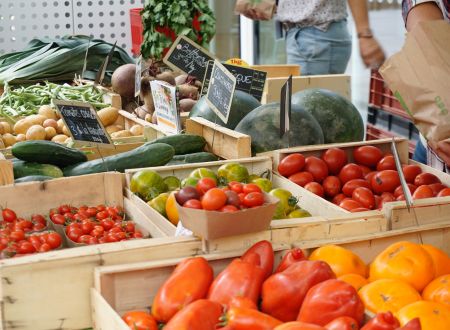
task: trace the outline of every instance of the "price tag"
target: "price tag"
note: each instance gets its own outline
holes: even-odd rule
[[[213,67],[211,77],[208,88],[208,91],[206,95],[206,100],[208,104],[212,109],[219,117],[223,121],[227,123],[231,106],[232,100],[236,86],[236,79],[220,62],[216,60]]]
[[[175,70],[180,70],[195,77],[200,80],[204,77],[208,61],[215,60],[215,57],[206,50],[185,36],[179,36],[175,41],[162,61]]]
[[[161,129],[169,134],[177,134],[181,132],[181,125],[179,115],[177,108],[177,102],[176,87],[162,81],[151,81],[150,84],[155,107],[155,113],[157,117],[157,124]]]
[[[139,97],[141,88],[141,84],[142,68],[142,55],[140,55],[136,63],[135,76],[135,97]]]
[[[290,130],[291,107],[292,87],[292,76],[291,74],[286,82],[283,86],[281,90],[280,101],[280,138],[282,138],[286,132]]]
[[[64,122],[67,127],[72,138],[76,142],[83,143],[83,145],[87,144],[105,148],[115,148],[108,134],[99,119],[96,112],[91,104],[77,101],[66,101],[53,99],[52,102],[56,107]]]
[[[245,61],[239,58],[230,58],[224,63],[232,65],[245,67],[249,67],[249,64]]]

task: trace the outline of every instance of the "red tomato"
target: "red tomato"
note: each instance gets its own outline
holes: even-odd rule
[[[443,189],[447,188],[448,187],[440,183],[433,183],[435,184],[430,184],[429,187],[433,190],[434,196],[437,196],[439,192]]]
[[[337,195],[332,199],[332,203],[336,204],[337,205],[338,205],[347,197],[342,193],[341,193]]]
[[[395,198],[404,193],[403,189],[401,185],[399,185],[395,190],[393,195],[394,195]],[[407,184],[408,188],[411,194],[415,193],[413,192],[418,188],[415,185],[408,183]]]
[[[17,242],[21,241],[25,239],[25,235],[24,231],[20,230],[15,230],[11,232],[9,236],[12,241]]]
[[[78,240],[83,234],[82,230],[79,228],[71,228],[67,233],[68,238],[75,242],[78,242]]]
[[[377,164],[381,159],[383,155],[382,151],[377,147],[373,146],[361,146],[359,147],[354,149],[353,152],[353,156],[356,163],[367,166],[373,168],[375,168]]]
[[[445,188],[441,190],[437,195],[437,197],[441,197],[450,196],[450,188]]]
[[[323,182],[322,184],[324,192],[326,196],[331,198],[335,196],[340,193],[341,189],[341,184],[340,179],[336,176],[328,176]]]
[[[377,171],[373,171],[371,172],[370,172],[364,176],[364,179],[370,183],[373,176],[377,174],[379,172]]]
[[[95,217],[98,211],[97,208],[93,207],[88,207],[90,208],[86,209],[86,212],[89,217]]]
[[[243,192],[243,185],[242,183],[233,181],[234,182],[230,182],[229,185],[230,189],[238,194]]]
[[[303,251],[299,248],[294,248],[290,250],[283,256],[283,257],[276,270],[275,269],[275,273],[278,273],[283,271],[293,264],[307,259]]]
[[[243,201],[243,205],[250,208],[260,206],[264,204],[264,196],[262,193],[258,192],[253,192],[246,194]]]
[[[18,250],[17,252],[20,254],[30,254],[36,252],[36,250],[34,246],[30,242],[26,241],[23,241],[19,243]]]
[[[309,191],[321,197],[324,197],[324,189],[320,183],[315,182],[311,182],[307,184],[306,184],[304,188]]]
[[[274,257],[274,253],[272,245],[268,240],[262,240],[252,245],[241,257],[242,261],[247,262],[253,263],[257,266],[259,266],[264,270],[265,274],[265,278],[269,277],[273,273]],[[254,259],[254,255],[258,256],[258,258]]]
[[[182,309],[185,310],[187,305],[195,301],[206,297],[209,288],[213,280],[213,270],[205,259],[201,257],[191,257],[180,262],[170,276],[159,289],[153,301],[152,308],[152,316],[159,322],[167,323],[176,313]]]
[[[402,169],[405,179],[408,183],[414,183],[416,176],[423,172],[422,171],[420,167],[421,166],[415,165],[404,165]]]
[[[224,212],[235,212],[240,210],[235,206],[233,205],[226,205],[224,206],[217,211]]]
[[[377,171],[388,170],[396,170],[396,167],[394,157],[390,155],[383,157],[378,163],[376,167]]]
[[[330,279],[319,283],[310,289],[306,295],[297,318],[298,321],[313,323],[322,326],[341,316],[348,316],[354,318],[357,323],[361,325],[364,319],[364,305],[357,292],[349,283],[335,279]]]
[[[213,188],[217,187],[216,182],[217,181],[212,178],[208,177],[204,177],[206,178],[201,178],[197,183],[196,188],[200,195],[202,195],[206,193],[209,190]]]
[[[363,179],[363,172],[360,166],[354,163],[349,163],[342,168],[339,174],[339,179],[341,180],[342,184],[344,184],[349,181],[355,179]]]
[[[78,238],[77,243],[84,244],[89,244],[89,242],[92,237],[93,236],[87,235],[82,235]]]
[[[232,329],[238,330],[241,329],[241,330],[246,329],[271,330],[283,323],[281,321],[271,316],[254,309],[248,309],[235,307],[229,309],[226,314],[227,325]]]
[[[366,175],[367,175],[372,172],[372,169],[368,167],[363,165],[359,165],[363,173],[363,176],[365,179]]]
[[[314,178],[312,174],[308,172],[299,172],[289,176],[289,178],[288,179],[293,182],[300,186],[304,187],[307,183],[315,181],[314,180]]]
[[[158,326],[156,320],[149,313],[141,311],[132,311],[125,313],[122,317],[122,318],[129,327],[130,329],[141,330],[158,330]]]
[[[363,187],[359,187],[355,189],[354,190],[352,194],[352,199],[358,202],[365,208],[369,209],[373,209],[375,206],[375,199],[373,194],[371,190],[367,188]]]
[[[381,194],[381,198],[384,204],[386,202],[391,202],[396,200],[395,196],[392,193],[388,192],[384,192]]]
[[[71,211],[71,207],[68,205],[60,205],[58,209],[60,214],[70,213]]]
[[[424,185],[429,185],[435,183],[441,183],[440,179],[438,177],[431,173],[422,173],[418,175],[417,175],[414,181],[414,184],[419,187],[419,186]]]
[[[227,200],[227,196],[224,191],[218,188],[212,188],[204,194],[203,198],[201,202],[203,209],[208,210],[217,210],[224,206],[225,205]]]
[[[413,199],[419,199],[435,197],[432,189],[427,185],[422,185],[418,187],[417,187],[412,196]]]
[[[16,213],[12,210],[8,208],[4,208],[3,207],[2,212],[3,221],[10,223],[14,222],[17,218]]]
[[[320,182],[322,182],[328,175],[328,167],[326,163],[321,159],[317,157],[313,156],[312,156],[305,158],[305,168],[304,166],[305,171],[310,172],[313,176],[315,181]]]
[[[104,219],[100,221],[100,225],[102,226],[105,231],[107,231],[111,229],[114,225],[115,223],[112,219],[108,218]]]
[[[302,154],[298,153],[294,153],[287,156],[281,160],[278,166],[278,172],[283,176],[287,177],[298,172],[302,170],[305,164],[305,158]]]
[[[31,217],[32,222],[35,223],[40,223],[44,225],[46,225],[46,218],[45,220],[44,216],[37,214],[33,214]]]
[[[372,177],[371,183],[372,189],[375,193],[380,194],[383,192],[393,192],[398,185],[400,185],[400,180],[397,171],[391,170],[386,170],[378,172],[375,176]]]
[[[183,207],[191,208],[196,209],[203,209],[202,203],[198,200],[194,199],[191,199],[187,201],[183,204]]]
[[[262,193],[262,192],[261,188],[258,185],[251,183],[247,184],[244,184],[243,187],[243,193],[248,194],[252,192],[255,192]]]
[[[359,187],[364,187],[368,189],[370,189],[370,183],[367,181],[363,179],[354,179],[345,183],[343,187],[342,186],[342,191],[346,196],[351,197],[353,193],[354,190]]]
[[[38,251],[39,252],[41,253],[50,251],[51,250],[51,246],[47,243],[43,243],[40,247]]]
[[[206,330],[215,329],[219,319],[223,312],[223,307],[219,303],[204,299],[200,299],[182,308],[164,327],[164,330],[174,330],[187,329]]]
[[[98,221],[108,218],[110,216],[108,211],[104,210],[99,212],[95,215],[95,216],[97,220],[100,220]]]
[[[248,298],[247,297],[235,296],[230,300],[229,307],[231,308],[235,307],[248,309],[252,309],[257,310],[258,308],[254,302]]]
[[[83,234],[87,235],[88,234],[94,229],[94,223],[89,220],[84,220],[81,225],[81,228],[83,232]]]
[[[405,195],[403,194],[399,195],[396,199],[396,201],[405,201],[406,199]]]
[[[326,330],[358,330],[359,326],[357,322],[351,317],[346,316],[342,316],[337,318],[325,325]]]
[[[387,312],[382,312],[378,313],[364,325],[361,329],[362,330],[395,330],[399,328],[400,327],[400,323],[399,322],[393,314],[389,311]]]
[[[347,154],[346,153],[343,149],[337,148],[330,148],[323,153],[321,157],[323,161],[327,164],[329,171],[331,174],[336,175],[339,173],[343,166],[347,164],[348,160]]]
[[[47,236],[46,242],[50,245],[52,249],[55,249],[62,245],[62,239],[60,235],[58,233],[54,232],[50,232]]]
[[[345,199],[338,205],[342,208],[348,211],[351,211],[352,209],[361,208],[363,207],[362,204],[352,199]]]

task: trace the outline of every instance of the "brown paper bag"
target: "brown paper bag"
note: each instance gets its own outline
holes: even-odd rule
[[[380,69],[381,74],[396,97],[411,117],[418,129],[427,140],[431,146],[436,145],[437,142],[446,140],[450,141],[450,25],[444,21],[430,21],[420,23],[408,35],[402,50],[387,60]]]
[[[276,7],[276,0],[237,0],[235,7],[235,13],[243,15],[251,19],[258,20],[269,20],[273,17]]]

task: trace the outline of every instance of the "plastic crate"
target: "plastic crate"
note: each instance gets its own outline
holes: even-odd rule
[[[143,41],[143,30],[142,19],[140,13],[141,12],[143,8],[132,8],[134,9],[130,9],[130,20],[131,32],[132,46],[131,50],[134,56],[135,54],[136,56],[140,54],[140,48]]]

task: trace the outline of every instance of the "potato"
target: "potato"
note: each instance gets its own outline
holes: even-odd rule
[[[187,98],[188,99],[183,99],[179,101],[179,106],[180,112],[190,112],[193,107],[197,102],[197,100],[195,100]]]
[[[0,137],[1,135],[6,133],[4,128],[3,125],[0,125]]]
[[[52,142],[61,143],[65,143],[65,142],[67,138],[67,136],[63,134],[58,134],[54,136],[51,140]]]
[[[46,138],[47,140],[51,140],[53,137],[57,135],[56,129],[53,127],[45,127],[44,130],[45,130]]]
[[[18,134],[16,137],[16,141],[19,142],[26,141],[26,135],[24,134]]]
[[[12,133],[12,129],[10,124],[7,122],[0,122],[0,125],[3,126],[3,131],[5,132],[1,134],[9,133]]]
[[[9,147],[14,145],[17,141],[15,136],[9,133],[7,133],[2,136],[5,147]]]
[[[64,125],[62,131],[62,133],[69,137],[71,136],[69,131],[67,127],[67,126]]]
[[[64,142],[66,144],[68,144],[72,142],[72,138],[69,137],[68,136]]]
[[[37,114],[39,115],[31,115],[25,118],[27,120],[30,122],[34,125],[38,125],[42,126],[44,122],[47,118],[45,116],[41,115]]]
[[[26,140],[45,140],[46,136],[46,134],[45,130],[42,126],[38,125],[33,125],[27,130],[26,135]]]
[[[119,138],[128,137],[132,136],[132,135],[129,130],[124,130],[116,132],[115,132],[111,134],[111,137],[114,138]]]
[[[106,127],[105,128],[108,134],[110,134],[123,130],[123,129],[124,128],[119,125],[110,125]]]
[[[144,120],[151,123],[152,121],[152,115],[150,114],[146,114],[144,118]]]
[[[193,99],[198,99],[198,88],[195,86],[190,85],[185,83],[186,84],[178,85],[178,90],[180,99],[188,98]]]
[[[65,125],[65,124],[63,120],[64,119],[59,119],[57,122],[57,126],[56,130],[58,134],[62,134],[63,132],[63,128]]]
[[[107,107],[97,112],[98,118],[99,116],[100,121],[104,126],[108,126],[114,124],[118,118],[119,116],[119,111],[117,108],[111,107]]]
[[[5,145],[2,137],[0,134],[0,149],[4,149],[5,147]],[[0,160],[3,160],[4,158],[3,154],[0,152]]]
[[[58,128],[58,124],[56,120],[54,119],[46,119],[43,124],[42,126],[45,128],[48,127],[53,127],[55,130],[55,132]]]
[[[43,116],[47,119],[51,119],[56,120],[57,118],[57,114],[55,110],[49,105],[43,105],[39,108],[38,113],[38,114]]]
[[[26,119],[21,119],[15,123],[13,130],[15,134],[26,134],[27,131],[33,124],[25,118]]]
[[[139,125],[135,124],[137,125],[134,125],[129,129],[130,133],[134,136],[139,136],[143,135],[144,131],[144,130],[143,126]]]

